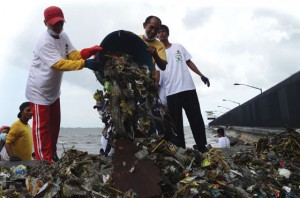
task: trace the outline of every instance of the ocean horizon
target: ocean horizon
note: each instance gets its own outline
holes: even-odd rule
[[[57,151],[59,156],[66,150],[73,148],[81,151],[85,151],[91,154],[98,154],[101,146],[100,140],[102,133],[103,128],[99,127],[61,127],[57,145]],[[195,143],[191,130],[189,126],[184,126],[186,145],[188,148],[192,148]],[[213,146],[217,145],[217,139],[211,131],[206,128],[206,132],[207,142]]]

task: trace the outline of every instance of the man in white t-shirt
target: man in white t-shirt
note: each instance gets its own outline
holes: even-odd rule
[[[230,146],[230,141],[225,135],[224,128],[218,128],[217,131],[219,139],[218,142],[218,148],[229,148]]]
[[[210,85],[209,80],[202,74],[191,60],[192,57],[182,45],[175,43],[170,43],[168,39],[169,35],[169,28],[165,25],[161,25],[158,32],[158,39],[165,45],[168,64],[163,72],[157,66],[156,68],[159,72],[159,79],[160,85],[165,91],[167,98],[167,106],[172,119],[176,127],[177,137],[172,141],[179,147],[186,148],[183,125],[182,109],[185,110],[198,150],[205,153],[207,150],[206,145],[207,143],[205,131],[205,127],[201,112],[196,89],[189,70],[190,69],[201,77],[202,81],[209,87]],[[163,92],[161,92],[159,97],[163,98]]]
[[[100,66],[96,60],[92,59],[88,59],[102,49],[100,46],[96,46],[77,51],[72,44],[67,34],[62,30],[65,23],[64,15],[60,7],[52,6],[44,9],[44,23],[48,29],[40,37],[33,52],[34,54],[32,65],[31,65],[27,82],[26,91],[26,98],[31,102],[30,106],[33,114],[33,126],[32,126],[35,155],[36,161],[45,160],[51,163],[58,160],[56,152],[56,146],[60,128],[60,90],[63,73],[65,71],[80,70],[85,67],[94,70],[98,70]]]

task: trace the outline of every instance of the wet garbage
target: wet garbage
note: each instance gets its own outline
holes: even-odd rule
[[[122,139],[116,141],[116,158],[93,154],[73,149],[66,151],[58,162],[50,165],[45,162],[40,162],[31,168],[20,165],[8,169],[2,168],[0,174],[3,197],[132,197],[148,197],[140,191],[147,189],[157,192],[156,196],[163,197],[289,197],[293,198],[300,197],[300,165],[298,159],[291,159],[273,151],[256,152],[255,146],[228,154],[223,150],[214,148],[203,154],[196,150],[178,148],[157,135],[145,138],[138,138],[134,141]],[[289,132],[282,132],[281,134],[271,135],[265,138],[271,141],[273,137],[288,136]],[[300,138],[300,134],[294,134],[296,138]],[[118,152],[121,148],[124,152]],[[122,178],[122,174],[127,176]],[[129,145],[130,149],[126,150]]]
[[[300,134],[292,129],[288,129],[278,134],[270,134],[264,138],[259,139],[253,147],[242,148],[233,154],[224,149],[211,148],[208,152],[202,153],[196,149],[189,148],[185,149],[177,147],[163,135],[166,130],[174,134],[171,121],[167,118],[168,112],[160,104],[154,81],[145,65],[141,66],[135,63],[130,54],[114,53],[105,53],[106,62],[102,70],[103,90],[97,90],[94,95],[94,99],[102,105],[101,114],[101,119],[105,126],[102,133],[108,140],[108,146],[116,152],[112,157],[102,154],[96,155],[74,149],[65,150],[59,161],[52,164],[43,161],[36,162],[35,166],[27,167],[20,162],[9,169],[2,167],[0,173],[0,194],[4,197],[120,197],[128,198],[139,197],[210,197],[214,198],[235,197],[256,197],[260,198],[275,197],[288,197],[293,198],[300,197]]]

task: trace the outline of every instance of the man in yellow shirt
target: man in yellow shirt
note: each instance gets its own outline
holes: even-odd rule
[[[148,51],[152,56],[153,62],[152,73],[154,77],[155,75],[156,81],[156,85],[158,85],[158,81],[159,77],[158,77],[156,72],[155,71],[155,64],[161,69],[159,70],[164,70],[166,69],[167,61],[165,49],[165,46],[157,39],[156,38],[159,28],[161,24],[161,20],[158,17],[154,16],[148,16],[143,24],[144,30],[145,28],[145,33],[142,35],[140,35],[140,38],[145,42],[148,47]]]
[[[30,102],[24,102],[19,106],[20,112],[18,113],[18,117],[19,119],[15,122],[14,122],[10,128],[10,130],[6,137],[6,142],[5,146],[8,154],[10,158],[10,161],[31,160],[32,158],[32,149],[33,145],[32,134],[31,128],[28,122],[32,117],[32,113],[30,107]]]

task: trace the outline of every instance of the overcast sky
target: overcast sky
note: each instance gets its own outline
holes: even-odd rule
[[[258,95],[261,91],[244,86],[234,86],[233,83],[242,83],[261,88],[265,91],[298,71],[300,63],[300,16],[298,0],[284,1],[271,1],[253,0],[249,1],[237,0],[221,0],[217,1],[209,0],[205,1],[201,0],[174,0],[170,1],[154,0],[150,1],[140,0],[131,1],[125,0],[91,1],[67,0],[61,1],[45,0],[41,1],[31,0],[21,1],[10,0],[2,2],[0,15],[1,19],[0,44],[0,88],[1,94],[0,117],[0,125],[11,125],[17,118],[18,108],[21,103],[25,101],[25,89],[27,78],[33,55],[32,52],[41,33],[47,30],[43,22],[43,12],[46,7],[54,5],[61,7],[64,13],[66,21],[64,29],[68,34],[73,44],[78,50],[98,44],[110,33],[117,30],[127,30],[141,35],[144,31],[142,24],[147,16],[152,15],[159,16],[164,24],[168,25],[170,29],[170,42],[182,44],[189,51],[200,71],[209,78],[211,85],[208,89],[197,75],[192,75],[197,88],[201,109],[205,123],[208,123],[205,111],[213,111],[217,114],[221,114],[235,107],[235,103],[221,100],[225,99],[243,103]],[[85,69],[79,71],[65,72],[62,83],[61,96],[62,127],[99,127],[103,126],[96,111],[92,108],[95,102],[93,95],[96,89],[103,89],[91,70]]]

